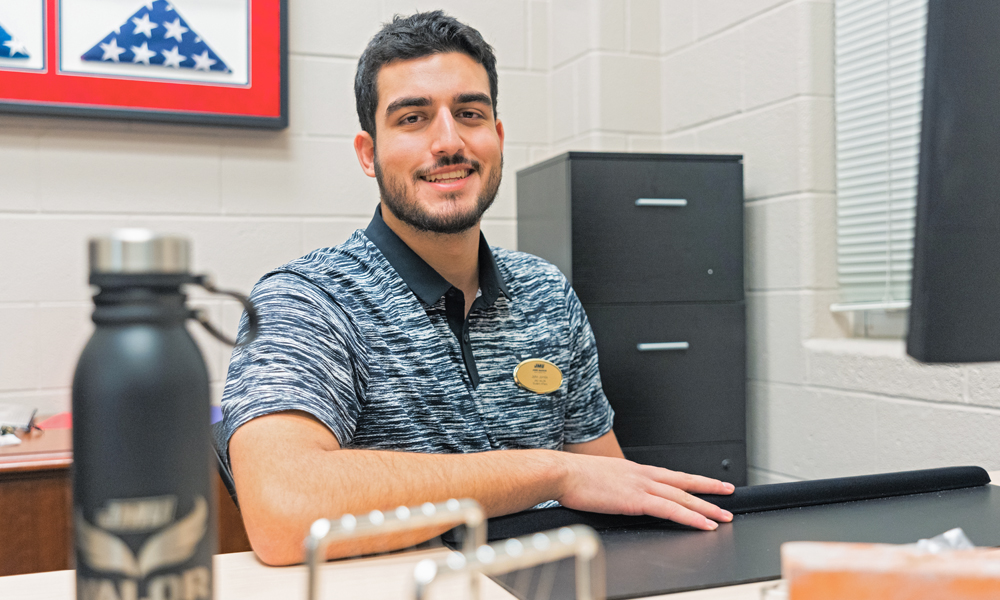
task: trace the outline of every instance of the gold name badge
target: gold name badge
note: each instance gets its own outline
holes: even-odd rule
[[[516,367],[513,374],[515,382],[522,388],[540,394],[548,394],[560,388],[563,378],[561,370],[552,362],[544,359],[530,358],[519,363]]]

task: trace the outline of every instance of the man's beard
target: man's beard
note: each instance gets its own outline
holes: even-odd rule
[[[408,188],[406,184],[398,178],[383,174],[376,151],[374,166],[375,173],[382,200],[395,217],[419,231],[447,234],[463,233],[476,225],[495,200],[500,185],[503,161],[502,154],[500,164],[485,174],[484,186],[479,195],[475,204],[470,210],[439,215],[431,214],[421,208],[412,191],[420,180],[419,173],[413,176],[413,188]],[[466,159],[460,154],[439,159],[433,169],[454,165],[471,165],[474,172],[483,176],[479,162]],[[458,200],[459,193],[452,193],[445,196],[448,201],[454,202]]]

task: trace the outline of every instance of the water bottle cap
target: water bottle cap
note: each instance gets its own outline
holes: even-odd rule
[[[148,229],[117,229],[108,236],[89,239],[90,273],[188,273],[190,266],[190,242],[186,238],[169,235],[158,235]]]

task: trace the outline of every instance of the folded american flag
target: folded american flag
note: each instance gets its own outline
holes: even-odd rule
[[[6,58],[25,59],[30,58],[25,45],[12,35],[0,24],[0,58]]]
[[[222,60],[177,12],[173,5],[165,0],[152,0],[83,55],[82,60],[89,61],[140,64],[193,70],[230,72],[229,67]]]

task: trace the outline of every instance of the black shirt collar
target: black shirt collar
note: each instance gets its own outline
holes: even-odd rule
[[[374,243],[407,285],[422,302],[429,306],[435,304],[453,286],[404,243],[383,221],[380,203],[376,210],[374,216],[364,233]],[[482,295],[481,299],[486,306],[491,306],[501,293],[509,299],[508,290],[484,235],[480,232],[479,253],[479,282]]]

